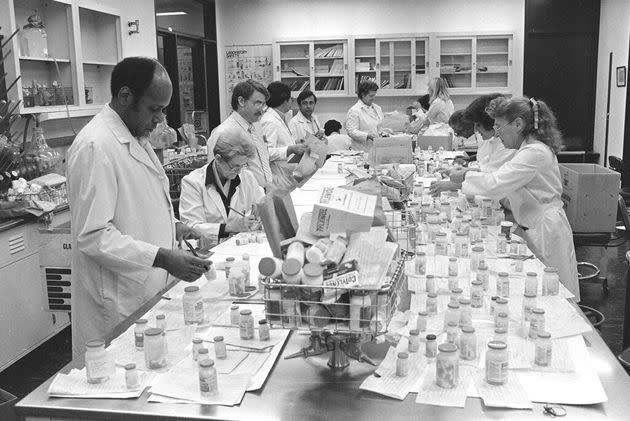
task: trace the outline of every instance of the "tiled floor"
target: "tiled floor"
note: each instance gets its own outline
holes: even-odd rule
[[[626,267],[625,254],[630,248],[630,242],[617,248],[587,247],[580,246],[576,250],[578,261],[588,261],[599,266],[603,274],[607,274],[610,291],[609,296],[603,296],[601,285],[585,285],[582,291],[582,303],[595,308],[602,312],[606,318],[601,330],[602,336],[615,355],[621,353],[625,295],[625,271]],[[0,388],[6,390],[20,398],[27,394],[69,362],[71,358],[71,336],[69,326],[53,338],[0,374]]]

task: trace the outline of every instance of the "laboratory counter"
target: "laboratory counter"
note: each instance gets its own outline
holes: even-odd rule
[[[514,420],[549,419],[541,403],[534,402],[531,410],[504,409],[485,406],[479,398],[468,397],[464,408],[435,406],[416,403],[416,393],[410,393],[401,401],[363,390],[359,387],[367,377],[373,375],[376,367],[352,359],[347,369],[333,370],[327,366],[328,355],[289,359],[283,358],[300,350],[308,341],[308,336],[293,330],[262,388],[254,392],[245,393],[240,405],[231,407],[215,405],[148,403],[149,393],[146,389],[138,399],[83,399],[49,398],[47,391],[53,379],[49,379],[15,406],[17,411],[26,421],[92,420],[178,420],[182,419],[279,420],[396,419],[507,419]],[[630,378],[594,328],[583,336],[590,358],[586,359],[597,373],[607,397],[607,402],[590,405],[564,405],[568,419],[611,420],[627,420],[630,413]],[[302,189],[291,194],[298,221],[303,213],[311,210],[316,185],[342,185],[344,177],[337,174],[337,164],[330,162]],[[126,331],[133,322],[161,301],[163,294],[158,294],[115,330],[110,340]],[[386,342],[379,344],[371,342],[363,345],[363,351],[378,364],[383,360],[390,345]],[[80,361],[73,361],[61,371],[66,373],[72,368],[81,366]],[[578,375],[576,381],[566,387],[582,388]]]
[[[190,404],[149,403],[147,390],[137,399],[79,399],[49,398],[47,393],[52,377],[16,405],[16,410],[26,421],[95,420],[160,420],[205,419],[255,420],[266,419],[286,420],[295,419],[457,419],[497,418],[515,420],[548,419],[541,403],[534,403],[533,410],[517,410],[485,407],[479,398],[467,398],[465,408],[450,408],[416,404],[414,394],[409,394],[405,400],[399,401],[358,389],[364,379],[374,373],[376,367],[353,360],[348,368],[337,371],[327,367],[328,355],[322,355],[306,359],[300,358],[285,360],[284,356],[291,354],[303,346],[308,337],[294,330],[262,389],[256,392],[246,392],[241,405],[232,407]],[[597,332],[583,334],[593,362],[609,401],[601,404],[579,406],[565,405],[568,419],[613,420],[627,419],[630,408],[630,379]],[[163,298],[164,290],[117,327],[109,339],[117,337]],[[390,345],[386,342],[382,344],[372,343],[364,344],[363,351],[378,362],[383,359]],[[65,374],[72,368],[81,366],[81,362],[73,361],[62,370]]]

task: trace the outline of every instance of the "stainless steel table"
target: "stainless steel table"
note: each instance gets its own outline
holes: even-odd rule
[[[543,413],[542,404],[534,404],[533,411],[490,408],[483,406],[480,399],[468,398],[465,409],[439,407],[415,404],[415,394],[410,394],[403,402],[359,390],[359,386],[367,375],[372,375],[374,367],[353,360],[347,370],[333,371],[326,366],[327,357],[323,356],[301,359],[284,360],[283,356],[305,339],[294,331],[262,390],[254,393],[246,393],[241,405],[234,407],[147,403],[147,391],[138,399],[125,400],[48,398],[46,391],[52,380],[48,380],[16,405],[16,410],[27,420],[164,420],[197,419],[280,420],[303,419],[371,419],[411,419],[452,420],[457,418],[470,419],[550,419]],[[593,361],[609,400],[603,404],[583,406],[565,406],[569,419],[590,420],[630,420],[630,379],[596,331],[585,335]],[[367,344],[364,348],[368,355],[380,359],[385,355],[388,345]],[[114,335],[125,330],[136,317],[132,316],[128,322],[118,328]],[[158,297],[137,313],[142,313],[155,304]],[[61,371],[65,372],[80,363],[74,361]]]

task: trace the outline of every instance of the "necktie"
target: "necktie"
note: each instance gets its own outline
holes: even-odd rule
[[[253,140],[261,166],[263,174],[265,181],[265,186],[267,186],[271,183],[272,179],[272,174],[269,162],[269,155],[268,151],[267,146],[263,141],[258,135],[254,129],[250,126],[248,129],[248,131]]]

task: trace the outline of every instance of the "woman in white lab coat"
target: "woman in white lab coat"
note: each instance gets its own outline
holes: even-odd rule
[[[427,127],[433,124],[439,124],[437,123],[447,124],[454,111],[454,105],[450,97],[446,81],[441,78],[431,78],[428,83],[428,90],[430,105],[427,113],[417,118],[422,121],[422,128]]]
[[[274,189],[292,190],[297,186],[297,182],[293,176],[297,163],[288,163],[288,159],[293,155],[301,156],[308,148],[305,144],[296,144],[294,137],[284,117],[290,109],[292,100],[290,87],[282,82],[271,82],[268,86],[269,97],[266,103],[268,107],[261,118],[260,123],[268,146],[270,166],[272,173]]]
[[[579,289],[576,259],[571,228],[565,214],[561,198],[562,190],[561,179],[556,154],[560,141],[560,134],[557,128],[555,117],[545,102],[519,97],[510,99],[497,98],[490,102],[488,113],[495,121],[495,131],[507,148],[517,149],[515,156],[495,171],[489,173],[470,171],[463,174],[463,181],[460,185],[458,180],[435,183],[431,188],[432,193],[459,187],[466,195],[478,195],[498,199],[505,197],[509,200],[514,217],[528,246],[545,265],[558,268],[561,282],[579,299]]]
[[[214,159],[208,164],[193,171],[182,179],[179,208],[181,220],[196,229],[212,245],[216,245],[222,239],[234,233],[250,231],[257,220],[252,213],[252,206],[264,197],[264,192],[251,172],[246,169],[247,162],[256,152],[249,140],[242,137],[241,132],[235,129],[226,131],[220,135],[214,147]]]
[[[370,142],[379,136],[379,126],[384,117],[381,107],[374,103],[374,99],[378,90],[378,86],[375,82],[369,81],[364,81],[358,84],[357,95],[359,99],[356,104],[349,109],[346,120],[346,129],[348,134],[352,140],[352,150],[368,150]]]
[[[505,163],[512,159],[517,150],[506,148],[500,138],[495,136],[494,127],[494,119],[491,118],[486,111],[489,104],[494,99],[503,96],[500,94],[489,94],[477,98],[470,103],[464,112],[465,118],[473,123],[478,145],[476,159],[481,170],[485,172],[491,172],[497,170]]]

